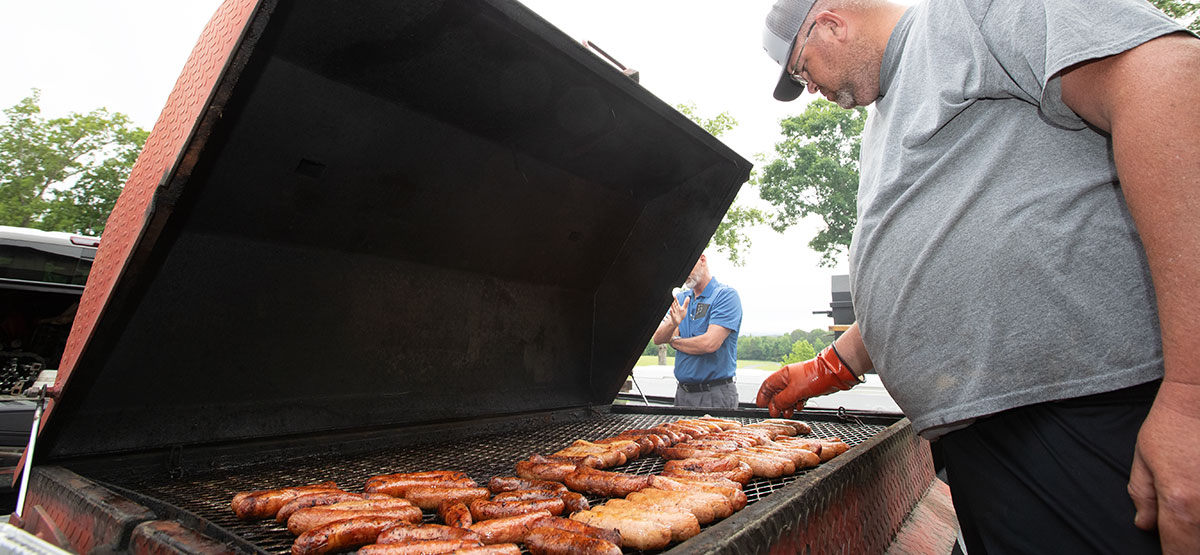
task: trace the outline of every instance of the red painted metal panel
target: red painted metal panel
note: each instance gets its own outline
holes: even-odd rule
[[[156,188],[162,179],[180,160],[183,147],[199,122],[220,77],[259,0],[226,0],[208,23],[185,65],[155,125],[107,222],[102,244],[97,253],[64,353],[55,385],[61,387],[69,377],[84,346],[91,336],[98,317],[105,306],[143,228],[147,211]]]

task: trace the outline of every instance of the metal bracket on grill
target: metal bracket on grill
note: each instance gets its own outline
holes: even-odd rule
[[[858,417],[848,413],[844,407],[845,406],[839,406],[837,410],[837,416],[840,420],[854,423],[857,425],[861,426],[864,424]]]
[[[631,371],[629,376],[633,384],[637,389],[639,394],[642,398],[645,406],[649,406],[650,404],[648,400],[641,389],[639,384],[637,382],[633,372]]]

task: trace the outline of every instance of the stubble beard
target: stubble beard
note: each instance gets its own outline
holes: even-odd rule
[[[842,109],[852,109],[858,106],[865,106],[873,102],[878,94],[869,98],[863,98],[863,89],[872,86],[873,81],[878,78],[880,69],[879,64],[874,61],[882,58],[882,52],[878,52],[866,39],[860,38],[850,51],[855,52],[854,57],[850,59],[848,65],[849,69],[843,82],[835,92],[834,100]]]

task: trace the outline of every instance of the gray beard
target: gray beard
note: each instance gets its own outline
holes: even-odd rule
[[[853,109],[857,105],[855,102],[852,91],[848,88],[844,88],[836,93],[836,102],[842,109]]]

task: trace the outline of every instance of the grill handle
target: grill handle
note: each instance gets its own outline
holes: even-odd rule
[[[27,492],[27,486],[32,464],[33,457],[37,434],[40,426],[40,422],[45,404],[46,394],[46,386],[43,384],[40,389],[38,398],[34,413],[29,441],[27,446],[20,484],[19,491],[15,513],[18,517],[23,519],[25,515],[23,510]]]

